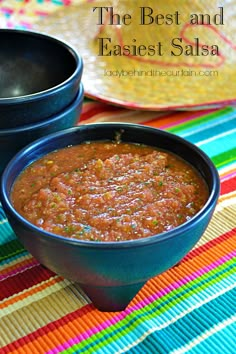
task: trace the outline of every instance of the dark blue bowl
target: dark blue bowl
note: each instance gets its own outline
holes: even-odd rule
[[[9,129],[0,129],[0,149],[1,153],[0,162],[0,177],[3,170],[11,158],[21,149],[28,144],[37,139],[44,136],[57,131],[72,127],[78,122],[80,115],[82,107],[84,95],[84,90],[81,82],[79,91],[77,92],[77,96],[71,104],[61,111],[51,117],[40,122],[15,128]]]
[[[33,256],[50,269],[66,278],[78,282],[97,308],[103,311],[116,311],[123,310],[147,280],[163,272],[178,263],[192,248],[200,238],[209,223],[219,195],[220,184],[218,173],[212,162],[200,149],[181,138],[170,133],[153,128],[139,125],[114,123],[108,124],[104,123],[81,126],[50,135],[35,142],[24,149],[13,158],[3,173],[1,187],[1,198],[2,204],[11,225],[18,237]],[[141,143],[166,149],[179,155],[193,165],[199,172],[207,183],[209,190],[209,197],[205,206],[192,219],[170,231],[146,238],[136,240],[117,242],[107,242],[79,241],[48,233],[31,224],[16,212],[11,202],[11,189],[17,177],[25,167],[38,158],[56,149],[81,143],[87,141],[113,139],[120,130],[122,141]]]
[[[8,29],[0,29],[0,41],[1,45],[0,58],[0,69],[1,73],[0,88],[0,129],[7,129],[37,122],[56,114],[70,104],[76,97],[80,84],[83,67],[83,63],[81,58],[73,48],[67,44],[53,37],[44,34],[26,30]]]

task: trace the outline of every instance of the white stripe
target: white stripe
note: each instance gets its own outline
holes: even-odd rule
[[[68,288],[68,293],[71,297],[73,294],[71,290],[74,286],[72,282],[66,279],[63,279],[58,282],[54,283],[42,290],[41,288],[43,284],[49,283],[53,278],[56,279],[59,277],[56,275],[47,280],[42,282],[27,289],[26,289],[20,293],[21,295],[25,293],[26,294],[24,298],[17,301],[13,302],[14,298],[19,296],[19,294],[15,294],[7,299],[0,301],[0,304],[5,304],[3,303],[11,299],[12,303],[7,306],[2,308],[0,312],[0,319],[12,313],[30,305],[31,304],[44,298],[63,289]],[[77,291],[76,293],[77,301],[81,300],[80,301],[84,306],[88,303],[84,296],[83,296],[82,292]],[[37,292],[28,294],[28,292],[33,290],[33,289]],[[36,290],[40,289],[40,291]]]
[[[4,219],[0,221],[0,225],[7,223],[8,220],[6,219]]]
[[[0,278],[0,283],[6,280],[7,279],[14,277],[15,277],[16,273],[18,276],[18,274],[23,273],[27,270],[32,269],[39,266],[37,265],[39,264],[35,264],[31,265],[27,267],[26,266],[23,270],[17,271],[16,269],[16,272],[10,273],[10,276],[9,274],[4,277],[1,280]]]
[[[224,196],[220,197],[219,200],[219,201],[216,207],[216,211],[220,211],[224,209],[224,208],[231,207],[232,209],[236,207],[236,191],[234,191],[227,194],[227,198],[225,200]],[[233,218],[233,215],[232,216]]]
[[[19,293],[13,295],[6,299],[3,299],[0,303],[0,304],[4,304],[4,302],[11,300],[11,304],[5,308],[3,307],[0,312],[0,319],[7,315],[11,314],[15,311],[28,306],[28,305],[45,297],[52,293],[56,292],[62,288],[66,287],[66,284],[65,284],[62,279],[61,281],[53,284],[48,288],[48,287],[33,294],[28,295],[24,295],[27,296],[15,302],[14,303],[14,298],[17,298],[19,295]],[[37,289],[42,287],[42,284],[46,284],[52,280],[52,278],[56,278],[59,276],[56,276],[49,279],[31,287],[21,292],[20,295],[27,294],[30,290],[30,293],[33,289],[37,292]]]
[[[229,117],[228,115],[223,119],[220,118],[218,121],[214,121],[214,123],[212,124],[206,124],[203,126],[200,125],[198,128],[196,127],[195,126],[193,131],[192,129],[190,130],[192,131],[181,134],[182,137],[188,137],[195,134],[196,133],[203,131],[209,128],[211,128],[218,125],[228,121],[236,119],[235,118],[235,111],[234,113],[233,111],[232,116]]]
[[[231,317],[214,326],[208,330],[199,335],[200,336],[195,337],[193,341],[185,344],[185,345],[169,353],[170,354],[183,354],[187,352],[205,340],[211,336],[225,328],[225,327],[230,325],[236,322],[236,315],[235,315]]]
[[[213,136],[210,138],[203,140],[198,143],[197,143],[194,145],[200,146],[215,140],[219,139],[219,138],[227,136],[233,134],[235,131],[236,133],[236,128],[234,129],[233,129],[229,131]]]
[[[236,163],[231,163],[231,164],[227,166],[230,173],[229,175],[225,174],[227,173],[224,167],[224,169],[219,168],[218,171],[220,175],[221,179],[221,183],[222,182],[232,179],[236,174]],[[224,175],[226,176],[223,176]]]
[[[234,163],[229,163],[228,165],[221,167],[218,168],[219,173],[222,177],[223,181],[224,180],[224,176],[222,176],[228,173],[231,171],[232,171],[232,174],[235,170],[236,172],[236,162],[232,162]]]
[[[133,343],[127,346],[123,349],[119,350],[116,354],[124,353],[130,349],[136,346],[147,338],[150,334],[168,327],[170,325],[176,322],[180,319],[184,317],[193,311],[199,308],[205,304],[210,302],[218,297],[235,288],[236,284],[230,284],[229,286],[224,289],[221,290],[207,298],[202,301],[200,301],[196,304],[194,306],[190,307],[184,311],[184,310],[178,315],[170,320],[160,325],[152,327]]]

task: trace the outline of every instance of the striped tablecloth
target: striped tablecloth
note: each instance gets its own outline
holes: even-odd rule
[[[39,353],[98,353],[102,354],[123,353],[169,353],[173,354],[188,353],[214,353],[224,354],[236,352],[236,182],[236,108],[230,107],[188,112],[145,112],[128,110],[85,99],[80,124],[108,121],[128,121],[152,126],[172,132],[194,143],[207,153],[215,164],[219,172],[221,180],[221,194],[212,221],[197,246],[175,267],[149,281],[133,300],[125,311],[118,313],[100,313],[83,295],[77,285],[53,273],[41,265],[27,252],[16,238],[0,207],[0,353],[20,353],[24,354]],[[40,6],[44,3],[53,7],[60,6],[64,1],[1,1],[3,21],[8,22],[8,26],[24,25],[29,27],[37,15],[43,16],[43,10],[26,18],[27,10],[17,15],[18,21],[13,21],[11,15],[21,3]],[[24,20],[19,20],[22,15]]]

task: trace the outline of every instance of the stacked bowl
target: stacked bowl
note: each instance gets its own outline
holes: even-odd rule
[[[0,175],[10,159],[22,148],[29,143],[45,135],[76,125],[79,119],[82,107],[84,92],[81,80],[83,68],[83,63],[81,58],[75,50],[67,44],[53,37],[40,33],[23,30],[1,29],[0,34],[1,51],[0,58]]]

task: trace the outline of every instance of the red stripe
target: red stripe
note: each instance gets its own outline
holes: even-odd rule
[[[233,228],[233,229],[212,240],[197,248],[191,251],[184,257],[183,261],[186,261],[195,257],[206,251],[215,246],[218,245],[223,242],[235,235],[236,235],[236,228]]]
[[[79,309],[68,314],[63,317],[44,326],[26,336],[22,337],[15,341],[1,348],[3,354],[11,353],[14,350],[16,350],[26,345],[32,341],[49,333],[67,324],[75,319],[80,318],[81,318],[87,314],[87,313],[95,310],[95,307],[91,304],[87,305],[86,305]]]
[[[160,128],[166,130],[167,128],[176,126],[182,123],[202,117],[202,116],[210,114],[216,111],[216,109],[206,109],[208,110],[203,110],[196,112],[198,113],[193,113],[190,115],[186,116],[186,112],[177,112],[175,111],[171,112],[163,117],[162,116],[162,120],[164,120],[164,125],[160,122],[161,123]],[[146,125],[152,125],[153,121],[158,121],[159,117],[152,119],[141,124]],[[174,122],[169,122],[166,126],[165,120],[171,118],[171,117],[176,118],[172,121]]]
[[[37,266],[31,268],[24,271],[24,272],[16,274],[13,276],[7,278],[1,282],[0,301],[11,296],[40,283],[47,280],[52,277],[56,275],[55,274],[41,265],[37,265]]]
[[[93,304],[88,304],[79,309],[68,314],[61,318],[50,323],[31,333],[30,334],[15,341],[2,348],[4,353],[9,353],[13,350],[15,350],[27,344],[33,340],[38,340],[36,339],[40,337],[54,331],[56,329],[63,326],[77,318],[81,318],[89,312],[96,311]],[[203,245],[192,251],[186,256],[184,258],[180,263],[187,262],[202,253],[217,245],[226,240],[231,238],[236,232],[236,228],[229,231],[215,239],[210,241]]]
[[[221,194],[227,194],[236,190],[236,176],[233,177],[227,180],[221,182]]]
[[[90,118],[94,116],[95,115],[102,113],[109,112],[114,112],[119,110],[121,109],[115,106],[111,106],[100,103],[99,103],[95,105],[93,104],[91,108],[87,110],[84,109],[82,112],[80,119],[80,121],[82,121]],[[86,108],[86,103],[85,106]]]

